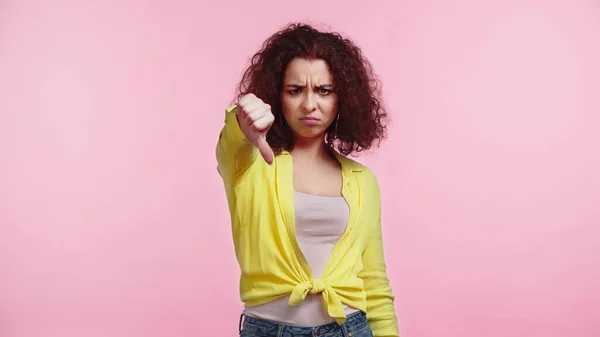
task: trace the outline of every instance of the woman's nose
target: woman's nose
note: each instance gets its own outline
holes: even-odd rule
[[[311,93],[307,93],[304,98],[303,104],[303,108],[308,112],[314,111],[316,108],[316,99],[315,99],[313,94]]]

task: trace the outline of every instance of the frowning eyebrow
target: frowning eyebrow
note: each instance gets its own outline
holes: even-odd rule
[[[295,84],[288,84],[284,86],[286,87],[295,88],[300,88],[302,89],[307,87],[305,85]],[[332,89],[333,87],[333,85],[329,84],[325,84],[321,85],[315,86],[315,88],[324,89]]]

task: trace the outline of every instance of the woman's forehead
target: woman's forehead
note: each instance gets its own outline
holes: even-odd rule
[[[320,85],[329,84],[332,80],[332,75],[326,62],[322,60],[293,59],[290,63],[287,68],[285,73],[284,80],[287,84],[295,84],[306,85],[307,83],[311,83],[315,85]]]

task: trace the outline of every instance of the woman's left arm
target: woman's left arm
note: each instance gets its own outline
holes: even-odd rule
[[[379,192],[378,187],[376,199],[377,204],[375,228],[370,236],[365,250],[362,257],[363,269],[358,276],[363,280],[367,298],[367,316],[370,327],[375,337],[395,337],[399,336],[398,324],[394,306],[394,296],[392,292],[386,270],[381,225],[381,206]]]

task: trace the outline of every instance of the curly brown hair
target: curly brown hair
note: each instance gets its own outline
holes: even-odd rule
[[[292,150],[294,145],[294,137],[283,116],[280,97],[282,91],[284,74],[289,63],[297,57],[312,60],[324,60],[328,65],[332,75],[336,93],[338,97],[338,108],[339,120],[331,125],[326,132],[327,143],[345,156],[367,150],[376,142],[378,146],[384,138],[388,116],[381,97],[381,84],[375,75],[371,64],[363,55],[361,49],[348,39],[335,32],[322,32],[309,25],[300,23],[292,23],[268,38],[258,52],[251,57],[250,65],[244,74],[237,88],[238,101],[244,95],[251,93],[270,105],[275,120],[267,135],[267,141],[276,155],[283,150]]]

